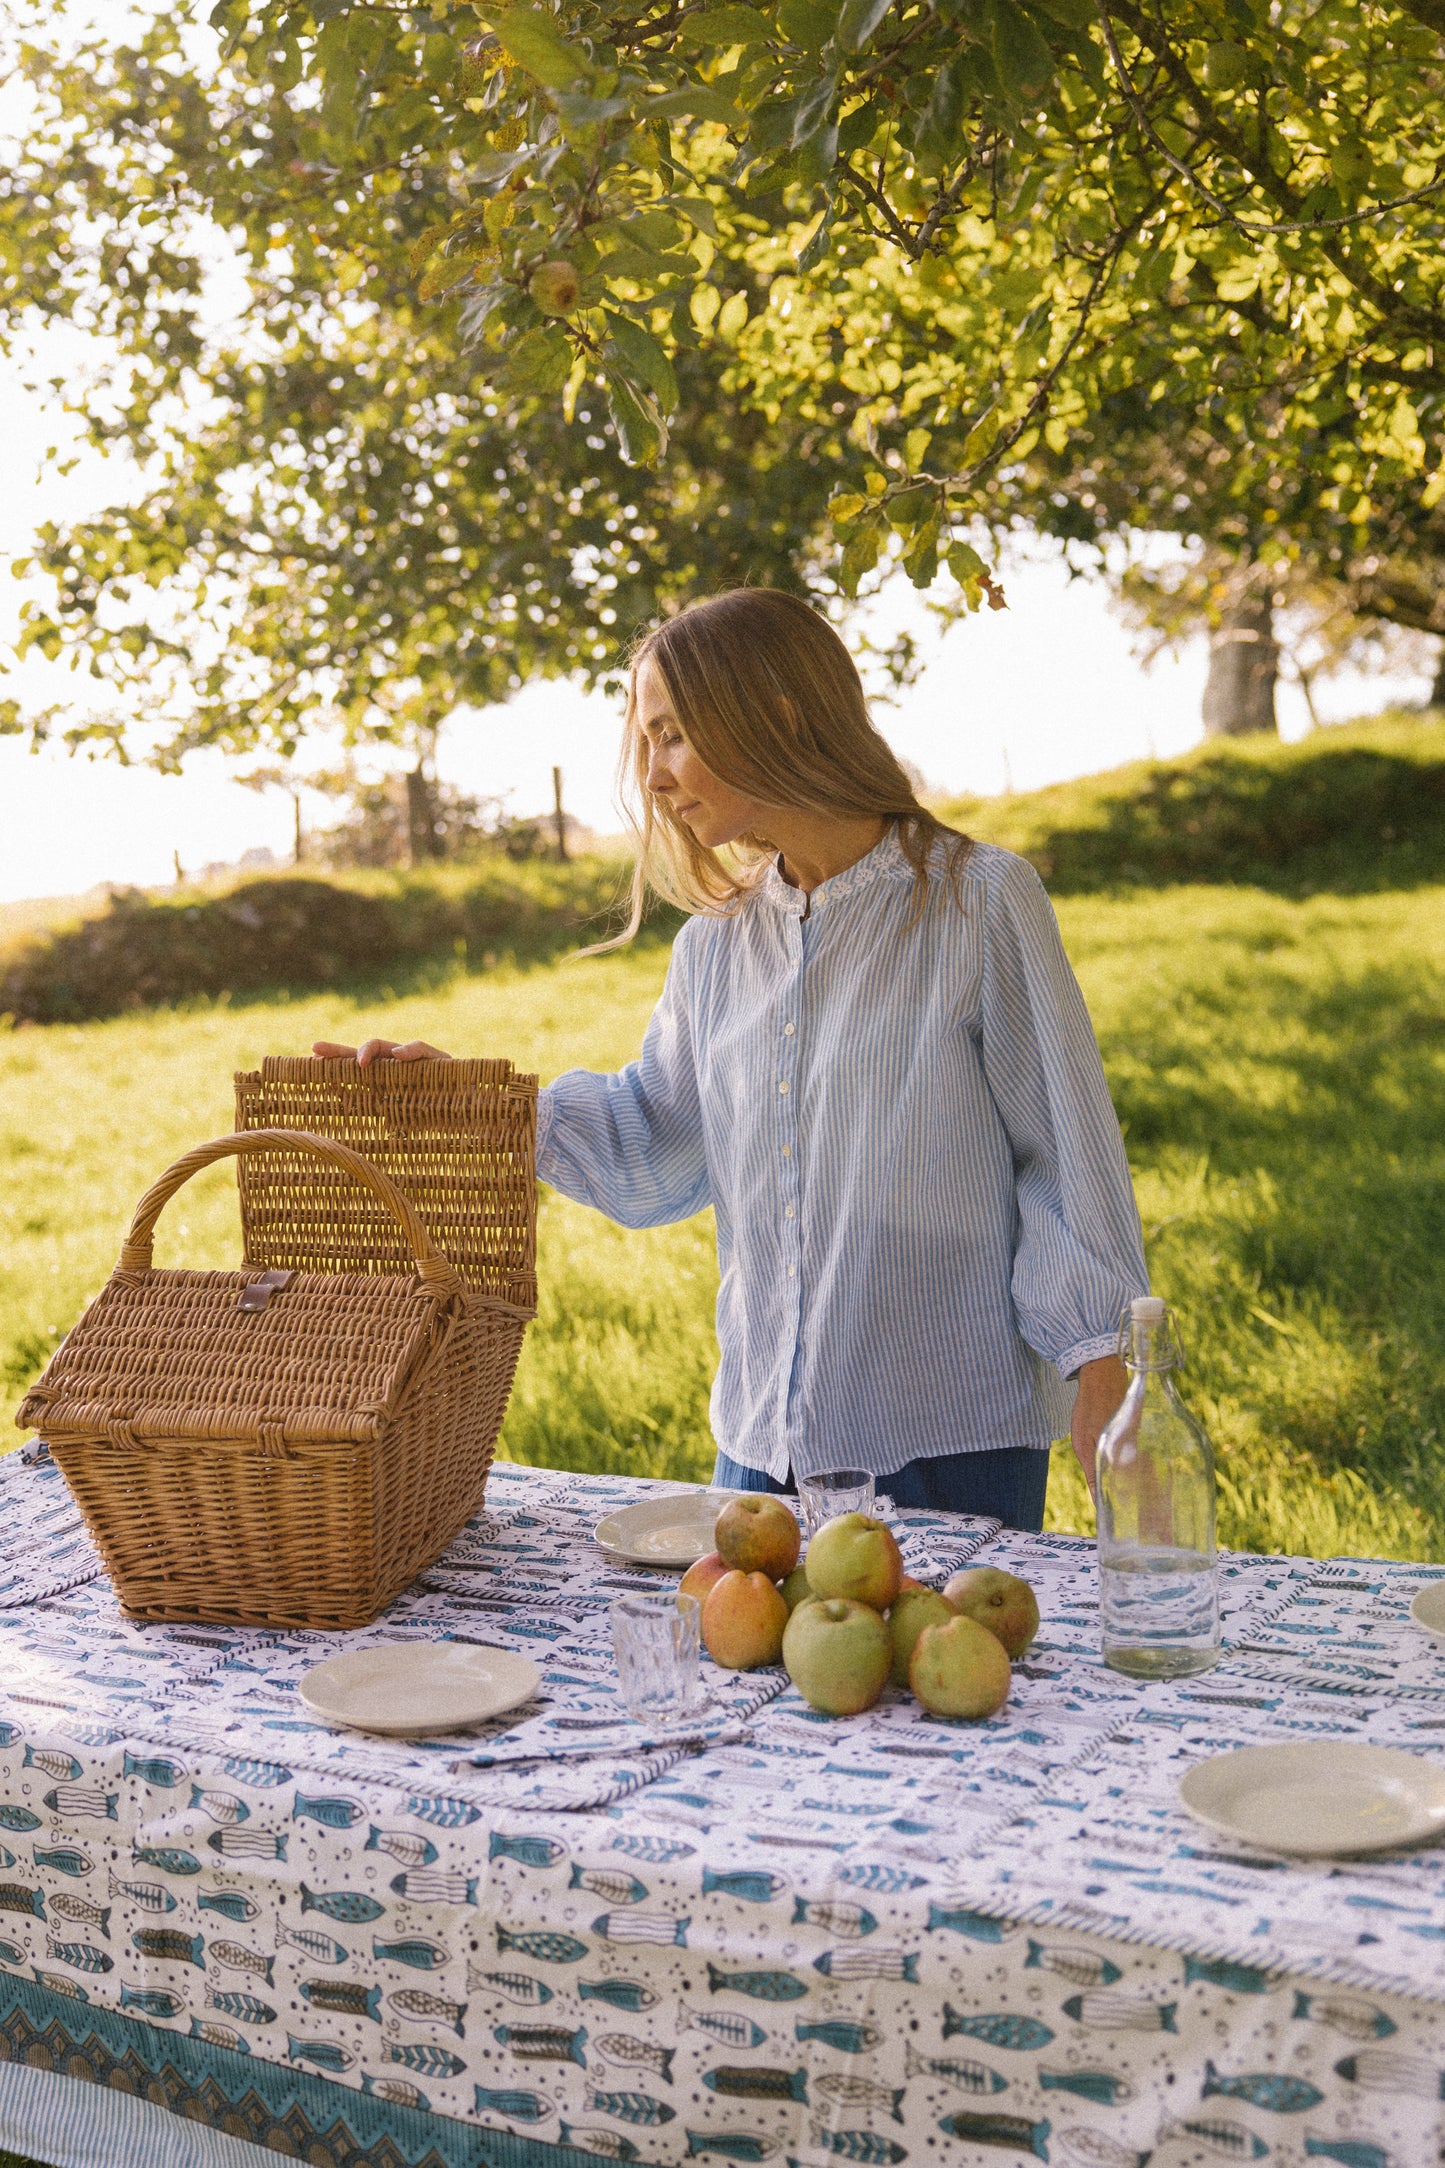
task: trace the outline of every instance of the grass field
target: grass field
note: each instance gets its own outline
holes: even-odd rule
[[[1294,897],[1243,886],[1195,886],[1062,899],[1060,922],[1095,1018],[1135,1173],[1155,1286],[1177,1303],[1191,1355],[1185,1388],[1220,1449],[1223,1539],[1250,1548],[1445,1556],[1445,886]],[[634,1054],[666,965],[656,945],[604,959],[467,972],[440,966],[430,987],[216,1004],[0,1034],[0,1444],[21,1391],[113,1262],[132,1204],[155,1174],[185,1146],[230,1127],[230,1071],[324,1035],[419,1034],[453,1050],[507,1055],[546,1078],[569,1066],[614,1067]],[[514,1460],[699,1478],[712,1466],[707,1414],[715,1272],[708,1218],[644,1233],[625,1232],[561,1198],[545,1195],[541,1213],[542,1310],[524,1353],[502,1446]],[[161,1259],[210,1266],[237,1257],[232,1178],[221,1168],[193,1184],[162,1221]],[[1053,1526],[1091,1526],[1083,1484],[1059,1454],[1049,1500]]]

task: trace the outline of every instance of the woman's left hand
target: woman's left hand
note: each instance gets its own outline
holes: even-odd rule
[[[1106,1356],[1086,1362],[1079,1368],[1071,1428],[1071,1442],[1092,1494],[1096,1495],[1095,1463],[1099,1437],[1124,1398],[1128,1383],[1128,1373],[1118,1356]]]

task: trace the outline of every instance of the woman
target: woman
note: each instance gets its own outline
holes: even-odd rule
[[[1097,1439],[1127,1383],[1114,1349],[1120,1311],[1148,1285],[1128,1167],[1090,1024],[1041,883],[1023,859],[948,830],[925,809],[868,715],[861,682],[842,641],[807,604],[776,590],[738,590],[692,606],[642,640],[632,674],[622,769],[640,800],[630,939],[650,886],[689,909],[639,1060],[615,1076],[569,1071],[540,1095],[537,1171],[562,1192],[635,1227],[677,1220],[714,1206],[721,1277],[716,1319],[721,1357],[711,1403],[719,1485],[779,1491],[822,1467],[868,1467],[899,1503],[991,1515],[1024,1529],[1041,1527],[1051,1440],[1067,1429],[1090,1482]],[[435,1048],[371,1039],[358,1057],[437,1058]]]

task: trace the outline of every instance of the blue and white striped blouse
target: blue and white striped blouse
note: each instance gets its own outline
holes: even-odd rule
[[[711,1427],[724,1454],[777,1478],[845,1464],[887,1475],[913,1459],[1001,1447],[1043,1447],[1067,1431],[1077,1366],[1113,1350],[1120,1311],[1148,1285],[1128,1165],[1089,1020],[1041,883],[1024,859],[982,843],[969,852],[954,893],[936,845],[924,915],[908,928],[914,873],[893,828],[870,854],[804,896],[772,868],[734,916],[694,916],[680,932],[639,1060],[615,1076],[569,1071],[540,1095],[538,1173],[561,1191],[632,1227],[675,1221],[713,1205],[721,1273]]]

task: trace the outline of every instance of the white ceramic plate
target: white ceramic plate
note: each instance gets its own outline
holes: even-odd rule
[[[1180,1780],[1179,1797],[1188,1811],[1210,1827],[1271,1851],[1306,1856],[1348,1855],[1445,1837],[1445,1770],[1414,1754],[1361,1744],[1314,1742],[1240,1749],[1199,1763]]]
[[[656,1568],[684,1569],[713,1550],[716,1519],[724,1507],[743,1493],[697,1487],[650,1498],[605,1517],[594,1529],[594,1539],[609,1558],[619,1563],[637,1563]]]
[[[1420,1590],[1411,1604],[1410,1617],[1415,1624],[1436,1638],[1445,1639],[1445,1579],[1430,1584]]]
[[[309,1669],[300,1680],[299,1692],[304,1704],[329,1721],[363,1731],[414,1737],[441,1735],[475,1725],[529,1701],[540,1688],[540,1672],[532,1659],[503,1650],[458,1643],[396,1643],[355,1650]]]

